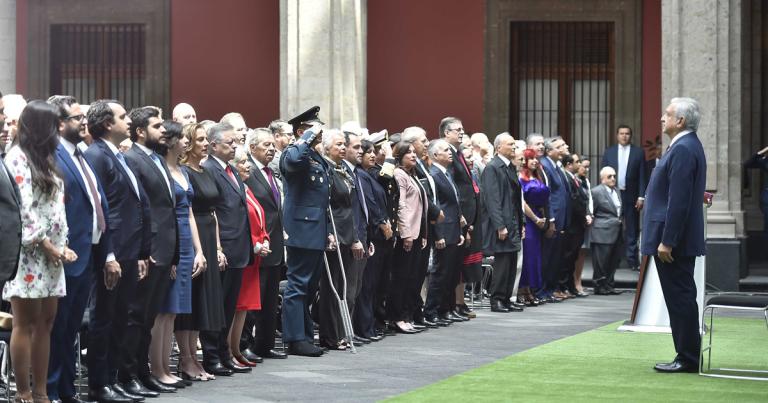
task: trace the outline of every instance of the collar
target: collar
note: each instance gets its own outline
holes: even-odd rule
[[[210,158],[214,158],[212,159],[217,162],[222,168],[222,169],[226,170],[227,166],[227,164],[217,157],[213,155],[209,155]]]
[[[458,152],[457,148],[451,144],[449,143],[448,143],[450,148],[451,148],[453,152]]]
[[[510,160],[500,154],[497,154],[497,157],[499,157],[505,165],[506,166],[508,167],[510,164]]]
[[[330,159],[325,156],[322,157],[326,160],[326,161],[332,168],[336,168],[337,166],[337,165],[334,161]]]
[[[342,160],[344,165],[352,172],[354,172],[356,167],[351,163],[346,160]]]
[[[691,130],[684,130],[676,135],[671,141],[669,146],[671,147],[677,140],[686,135],[692,132]]]
[[[256,166],[259,171],[263,171],[263,170],[266,166],[263,164],[257,159],[252,156],[251,155],[251,159]]]
[[[102,142],[107,145],[107,146],[111,152],[115,155],[116,155],[120,152],[119,151],[115,145],[110,142],[105,140],[101,138],[95,140],[98,141]]]
[[[146,154],[149,156],[150,156],[155,153],[154,152],[145,146],[137,142],[133,143]]]
[[[438,168],[443,174],[445,174],[447,170],[447,168],[442,166],[441,164],[436,162],[437,161],[433,161],[432,167],[433,166],[434,166]]]
[[[74,156],[76,149],[76,145],[67,140],[62,137],[60,137],[60,143],[65,149],[69,155],[69,156],[74,158]]]
[[[618,144],[617,144],[619,148],[625,150],[629,150],[631,146],[631,144],[624,145]]]

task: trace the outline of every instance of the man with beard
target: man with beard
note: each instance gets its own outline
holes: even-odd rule
[[[150,375],[148,363],[148,352],[151,339],[151,331],[160,306],[166,297],[171,281],[170,274],[172,269],[178,262],[179,256],[177,223],[175,211],[175,197],[172,186],[171,177],[164,160],[156,151],[165,142],[163,122],[158,108],[150,106],[133,109],[129,115],[131,121],[130,136],[133,145],[125,154],[129,167],[136,176],[149,200],[151,229],[152,228],[150,263],[146,275],[138,284],[136,294],[128,309],[128,321],[124,336],[119,379],[128,392],[138,394],[142,385],[153,391],[162,393],[175,392],[174,387],[164,385],[158,380]]]
[[[49,103],[57,107],[60,112],[60,142],[56,151],[56,164],[64,183],[65,202],[68,230],[68,246],[79,256],[76,261],[64,265],[67,292],[65,297],[59,299],[57,312],[51,334],[51,347],[48,371],[47,391],[50,399],[68,402],[78,401],[75,387],[76,361],[77,352],[74,346],[88,300],[92,279],[91,272],[105,270],[104,283],[110,289],[115,286],[121,275],[121,269],[114,256],[107,226],[107,199],[91,167],[85,160],[77,144],[82,141],[84,115],[80,106],[74,97],[56,95],[48,99]],[[116,400],[126,402],[131,400],[121,397]]]

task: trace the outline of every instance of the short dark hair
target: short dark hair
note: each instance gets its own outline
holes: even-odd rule
[[[574,160],[571,154],[562,157],[561,162],[563,166],[574,163]]]
[[[78,103],[75,97],[68,95],[54,95],[46,99],[48,103],[54,106],[58,109],[59,117],[61,120],[68,118],[68,113],[67,109],[71,107],[73,104]]]
[[[619,130],[624,129],[629,129],[630,138],[633,135],[632,128],[629,126],[625,124],[621,124],[619,125],[618,125],[615,133],[618,134]]]
[[[159,145],[158,154],[165,156],[168,150],[169,149],[176,145],[183,135],[182,132],[183,126],[181,123],[171,120],[163,120],[163,126],[166,130],[163,136],[166,140],[165,144],[160,143]]]
[[[132,142],[136,142],[138,137],[137,130],[139,129],[146,130],[149,124],[150,117],[151,118],[160,116],[160,112],[158,108],[150,106],[141,107],[132,109],[129,114],[129,118],[131,119],[130,132],[130,138]]]
[[[114,113],[110,104],[117,104],[122,106],[118,101],[110,99],[101,99],[103,100],[98,100],[91,104],[86,117],[89,134],[95,139],[103,138],[107,133],[107,125],[116,123]]]
[[[457,122],[461,122],[461,119],[454,117],[446,117],[441,120],[439,127],[439,138],[443,138],[445,136],[445,132],[450,124]]]
[[[368,153],[372,149],[376,152],[377,152],[375,144],[369,140],[363,139],[361,143],[362,150],[364,154]]]

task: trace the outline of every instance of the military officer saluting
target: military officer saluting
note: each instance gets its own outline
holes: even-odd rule
[[[285,289],[282,309],[283,339],[288,345],[288,353],[295,355],[316,357],[322,355],[323,350],[313,344],[313,323],[309,313],[309,305],[317,289],[324,266],[323,258],[324,250],[336,247],[328,215],[329,191],[329,167],[326,161],[314,148],[321,139],[321,122],[317,116],[320,108],[316,106],[303,113],[290,121],[299,138],[294,144],[288,146],[283,152],[280,159],[280,169],[282,173],[285,193],[283,209],[284,213],[284,229],[287,235],[285,242],[287,250],[287,285]]]

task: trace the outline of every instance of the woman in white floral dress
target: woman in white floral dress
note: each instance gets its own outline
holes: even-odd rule
[[[76,260],[76,254],[66,246],[68,231],[65,212],[63,182],[57,175],[53,156],[58,144],[59,112],[57,108],[42,101],[32,101],[23,110],[19,121],[18,142],[7,154],[6,163],[19,188],[21,199],[22,243],[17,274],[3,289],[3,299],[10,300],[14,317],[14,328],[11,339],[11,354],[18,392],[16,402],[47,402],[46,383],[50,344],[50,334],[56,313],[58,298],[66,294],[65,279],[63,264]],[[30,367],[32,371],[33,390],[29,387]]]

